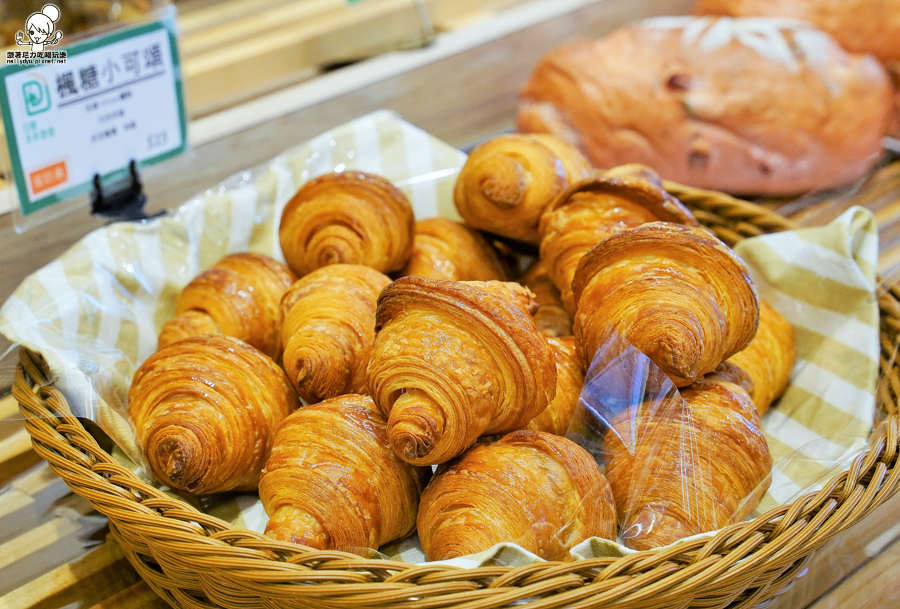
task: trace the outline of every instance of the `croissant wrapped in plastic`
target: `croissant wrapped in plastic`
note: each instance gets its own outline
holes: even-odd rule
[[[454,192],[454,201],[461,216],[471,226],[489,232],[536,245],[540,242],[538,224],[542,212],[554,197],[569,185],[588,175],[591,165],[576,148],[552,136],[546,135],[514,134],[493,138],[473,150],[458,177]]]
[[[298,410],[285,420],[278,429],[272,451],[259,485],[260,498],[270,518],[265,533],[273,538],[321,549],[341,549],[374,548],[410,533],[414,527],[423,480],[422,470],[397,458],[389,448],[384,418],[367,396],[346,395]]]
[[[366,369],[371,355],[375,332],[375,313],[378,294],[391,282],[387,276],[371,268],[360,265],[334,264],[313,271],[296,282],[285,294],[281,305],[283,318],[282,333],[284,348],[283,362],[285,370],[302,398],[310,403],[344,394],[364,392],[366,382]]]
[[[579,400],[585,377],[584,370],[580,361],[577,356],[574,337],[568,336],[559,338],[548,338],[548,342],[554,353],[556,361],[557,378],[556,393],[551,403],[525,426],[525,429],[546,432],[562,436],[566,434]]]
[[[417,276],[458,281],[483,281],[508,279],[508,270],[492,246],[480,235],[475,231],[458,222],[443,218],[431,218],[416,222],[413,251],[408,263],[397,275],[402,276]]]
[[[283,371],[268,357],[246,343],[222,334],[188,338],[160,349],[143,363],[135,374],[129,393],[129,414],[148,462],[157,479],[173,488],[195,494],[255,490],[278,426],[300,404]]]
[[[537,328],[549,336],[556,337],[572,335],[572,318],[564,308],[560,292],[549,275],[547,266],[543,260],[538,259],[527,268],[527,272],[517,281],[531,290],[538,305],[533,317]]]
[[[641,407],[627,409],[614,419],[603,440],[603,450],[607,479],[612,488],[625,546],[639,550],[663,546],[692,535],[713,530],[742,519],[754,510],[768,487],[772,460],[754,405],[744,387],[732,382],[733,374],[714,374],[681,391],[682,404],[656,408]]]
[[[795,341],[793,329],[787,321],[764,300],[760,300],[760,315],[758,329],[754,338],[746,348],[733,356],[728,361],[743,369],[753,381],[751,395],[760,415],[765,413],[773,401],[780,397],[786,389],[789,382],[795,359]]]
[[[575,314],[575,301],[571,286],[579,261],[594,246],[613,233],[649,222],[663,221],[695,226],[699,225],[692,213],[676,199],[662,189],[658,177],[651,170],[639,165],[627,165],[581,181],[571,186],[552,201],[545,211],[540,222],[541,240],[540,251],[549,273],[560,290],[566,311]]]
[[[587,369],[610,327],[614,327],[670,377],[678,388],[689,385],[716,368],[721,362],[747,346],[756,331],[758,320],[758,299],[745,265],[729,248],[705,230],[668,223],[656,222],[615,233],[590,250],[580,261],[573,283],[573,289],[578,308],[574,330],[579,353]]]
[[[176,317],[165,324],[160,333],[158,344],[160,348],[187,337],[220,333],[240,339],[273,358],[278,357],[280,349],[280,318],[279,307],[282,296],[297,277],[284,265],[265,255],[252,253],[228,255],[211,268],[194,278],[180,293],[176,301]]]
[[[393,451],[406,461],[421,465],[439,464],[463,452],[482,434],[496,434],[518,429],[543,410],[556,394],[556,365],[546,338],[535,326],[530,314],[534,304],[527,289],[514,283],[488,282],[457,282],[405,276],[383,290],[378,301],[375,344],[368,371],[368,387],[375,402],[388,419],[388,431]]]
[[[414,222],[412,206],[406,196],[389,181],[379,176],[356,171],[323,175],[304,184],[287,204],[282,214],[279,235],[281,247],[288,265],[300,276],[327,265],[340,263],[365,265],[384,273],[399,270],[405,265],[412,251]]]
[[[547,560],[567,560],[569,550],[582,541],[593,536],[616,540],[616,514],[611,490],[598,465],[585,450],[565,438],[541,432],[523,430],[508,434],[496,442],[476,444],[460,457],[440,467],[423,494],[417,520],[419,538],[428,560],[443,560],[483,551],[500,542],[513,542]]]

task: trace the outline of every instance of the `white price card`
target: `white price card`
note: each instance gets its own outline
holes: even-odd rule
[[[95,174],[105,181],[125,177],[132,159],[140,166],[151,165],[183,152],[187,145],[186,120],[173,9],[157,20],[70,45],[61,53],[35,52],[7,53],[7,64],[0,67],[0,103],[10,151],[11,168],[19,196],[21,213],[25,216],[89,191]],[[35,56],[50,55],[52,60],[41,63],[32,60]]]

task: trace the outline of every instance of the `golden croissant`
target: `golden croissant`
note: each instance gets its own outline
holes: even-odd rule
[[[300,279],[286,292],[282,301],[282,338],[284,345],[283,365],[300,396],[309,403],[349,393],[359,393],[365,390],[366,370],[371,355],[375,332],[375,312],[378,295],[391,281],[386,275],[363,265],[334,264],[317,269]]]
[[[432,218],[416,222],[413,251],[408,263],[397,275],[402,276],[418,276],[459,281],[474,281],[507,280],[508,271],[494,248],[480,235],[475,231],[458,222],[442,218]]]
[[[406,196],[389,181],[379,176],[356,171],[323,175],[306,183],[287,204],[282,214],[279,232],[280,244],[288,266],[301,276],[323,266],[340,263],[366,265],[384,273],[401,269],[406,263],[412,251],[414,222],[412,206]]]
[[[538,307],[533,317],[536,325],[541,331],[550,336],[555,337],[567,336],[572,334],[572,318],[564,308],[560,292],[549,275],[544,261],[539,259],[530,265],[526,272],[518,281],[532,291]]]
[[[541,235],[540,254],[561,294],[565,308],[571,315],[575,314],[575,302],[571,286],[579,261],[594,246],[613,233],[649,222],[660,221],[673,222],[693,226],[699,225],[692,213],[676,199],[663,190],[653,171],[638,165],[630,165],[614,169],[601,175],[585,179],[569,187],[552,201],[543,213],[540,224]]]
[[[547,338],[556,360],[557,380],[555,397],[549,405],[526,425],[525,429],[547,432],[557,435],[565,436],[576,409],[584,382],[584,370],[576,352],[574,337],[569,336],[558,338]]]
[[[728,375],[713,374],[680,392],[683,404],[676,400],[656,409],[643,405],[626,409],[614,419],[604,437],[602,449],[607,478],[612,488],[625,546],[639,550],[663,546],[688,536],[717,529],[744,518],[755,509],[768,486],[772,459],[752,401],[744,388],[730,381]]]
[[[540,242],[538,224],[542,212],[554,197],[571,184],[588,175],[591,165],[576,148],[550,135],[514,134],[493,138],[473,150],[458,177],[454,192],[454,199],[458,212],[469,225],[489,232],[536,245]]]
[[[129,414],[148,462],[157,479],[173,488],[195,494],[255,490],[278,426],[300,403],[283,371],[268,357],[246,343],[225,335],[211,335],[188,338],[160,349],[143,363],[135,374],[129,393]]]
[[[461,456],[439,468],[422,495],[417,522],[419,539],[428,560],[443,560],[487,550],[497,543],[512,542],[546,560],[567,560],[571,548],[589,537],[616,538],[616,514],[611,490],[598,465],[586,451],[570,440],[543,432],[523,430],[508,434],[496,442],[476,444]]]
[[[374,548],[410,533],[414,527],[423,480],[421,469],[401,461],[390,451],[383,417],[368,396],[346,395],[300,409],[283,421],[277,432],[274,444],[259,485],[260,498],[270,518],[265,530],[268,536],[319,549],[343,549]]]
[[[160,348],[189,336],[220,333],[240,339],[273,358],[278,358],[280,347],[280,323],[279,304],[284,293],[297,278],[285,265],[265,255],[250,253],[228,255],[211,268],[194,278],[179,294],[176,301],[176,317],[165,324],[161,331],[158,344]]]
[[[753,389],[751,395],[760,415],[765,413],[773,401],[782,395],[787,387],[795,360],[795,342],[793,329],[787,321],[764,300],[760,300],[760,315],[758,329],[754,338],[746,348],[733,356],[728,361],[743,369],[753,381]]]
[[[655,222],[615,233],[590,250],[580,261],[573,283],[573,289],[578,308],[574,330],[580,356],[588,370],[596,350],[609,336],[609,328],[613,327],[664,371],[678,387],[690,385],[747,345],[755,333],[758,321],[758,300],[746,266],[729,248],[705,230],[668,223]]]
[[[485,284],[403,277],[381,292],[378,302],[375,345],[368,370],[368,391],[388,420],[388,432],[394,452],[408,462],[423,465],[442,463],[463,452],[481,435],[502,433],[521,428],[554,398],[556,385],[556,365],[546,338],[535,326],[526,304],[534,304],[527,289],[514,283],[489,282]]]

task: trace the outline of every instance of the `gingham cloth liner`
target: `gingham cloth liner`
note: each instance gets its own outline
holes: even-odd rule
[[[76,415],[94,420],[118,442],[117,459],[141,459],[124,414],[129,383],[138,365],[155,350],[158,329],[173,313],[176,294],[193,277],[229,253],[255,250],[282,260],[276,228],[284,205],[303,181],[328,172],[354,168],[387,176],[411,198],[418,219],[439,215],[458,219],[451,197],[455,178],[466,155],[385,111],[378,111],[334,129],[284,153],[259,168],[236,176],[185,203],[171,216],[144,224],[115,224],[93,232],[51,264],[26,279],[0,310],[0,331],[11,341],[42,353],[58,377],[57,383]],[[826,480],[863,448],[872,426],[878,366],[878,309],[874,295],[877,236],[873,215],[856,207],[825,227],[769,235],[743,241],[736,250],[750,264],[759,294],[771,302],[797,329],[798,362],[789,389],[779,405],[762,420],[776,463],[771,488],[760,509],[778,505]],[[267,518],[256,496],[204,498],[201,503],[207,511],[240,526],[262,532]],[[465,567],[487,564],[520,565],[540,559],[513,544],[500,544],[486,552],[448,562]],[[615,556],[630,552],[618,544],[593,538],[573,550],[574,557]],[[411,562],[425,562],[415,536],[380,549],[385,555]]]

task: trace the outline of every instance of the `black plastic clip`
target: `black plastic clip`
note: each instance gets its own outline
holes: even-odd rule
[[[91,214],[111,218],[115,220],[136,221],[145,221],[162,215],[166,212],[161,211],[151,216],[146,215],[144,208],[148,199],[143,192],[136,162],[132,160],[129,165],[129,177],[122,181],[108,186],[104,190],[99,173],[94,175],[91,196]]]

